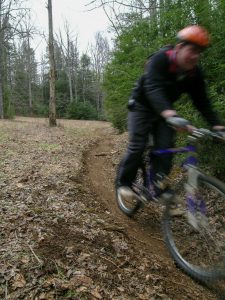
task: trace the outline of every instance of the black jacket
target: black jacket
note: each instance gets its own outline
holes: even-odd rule
[[[151,110],[152,114],[159,115],[164,110],[169,109],[173,109],[173,103],[184,93],[190,94],[193,104],[208,122],[211,126],[220,124],[219,118],[212,108],[211,104],[207,96],[204,79],[201,69],[197,66],[194,70],[184,73],[180,73],[175,60],[176,53],[172,47],[168,47],[160,50],[151,57],[149,62],[146,67],[146,72],[141,77],[133,90],[131,97]]]

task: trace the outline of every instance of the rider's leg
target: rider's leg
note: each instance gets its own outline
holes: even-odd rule
[[[151,131],[151,123],[149,120],[149,114],[147,109],[139,109],[128,113],[128,124],[129,140],[127,149],[126,153],[119,166],[116,180],[116,184],[117,188],[122,186],[126,186],[131,187],[137,173],[137,171],[142,161],[143,152],[144,152],[146,145],[148,141],[149,132]]]
[[[172,167],[173,154],[163,154],[159,156],[152,155],[151,158],[153,170],[153,183],[155,183],[155,188],[158,193],[159,198],[164,202],[169,201],[170,205],[170,209],[169,209],[171,216],[179,216],[183,215],[185,211],[183,206],[179,202],[170,186],[168,185],[167,176],[170,172]],[[173,148],[175,143],[175,131],[167,125],[165,121],[161,119],[161,121],[154,123],[153,130],[155,149],[164,149]]]
[[[174,147],[175,141],[175,131],[166,124],[165,120],[161,118],[161,119],[156,122],[154,122],[153,127],[154,149],[160,149],[160,150]],[[159,156],[155,155],[151,155],[151,161],[153,172],[153,181],[163,180],[163,177],[167,176],[170,172],[172,167],[172,163],[173,155],[171,154],[163,154]]]

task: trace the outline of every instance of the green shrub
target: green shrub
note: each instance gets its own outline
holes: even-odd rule
[[[33,113],[35,116],[42,117],[48,117],[49,112],[49,108],[48,105],[37,101],[34,101],[33,104]]]
[[[225,159],[224,155],[225,149],[225,142],[216,141],[209,138],[210,139],[204,140],[200,140],[197,145],[198,153],[199,166],[204,170],[213,175],[223,178],[225,174]],[[193,108],[191,102],[187,100],[186,96],[184,99],[176,104],[176,109],[179,115],[191,121],[193,125],[199,128],[206,128],[210,129],[210,127],[202,118],[196,109]],[[215,109],[220,115],[222,120],[225,120],[224,115],[224,107],[222,99],[217,99],[214,104]],[[185,145],[184,144],[187,137],[187,134],[177,134],[177,146]],[[180,161],[182,156],[177,156],[176,160]]]
[[[15,108],[12,102],[11,101],[10,97],[10,93],[8,89],[9,88],[5,88],[3,92],[3,97],[4,101],[3,105],[4,109],[4,118],[11,119],[13,119],[15,115]]]
[[[74,101],[68,105],[67,110],[66,116],[68,119],[87,120],[96,120],[98,119],[98,115],[96,110],[94,106],[91,104],[87,102],[86,103],[82,102],[76,102]]]

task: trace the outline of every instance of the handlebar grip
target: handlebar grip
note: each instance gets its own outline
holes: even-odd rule
[[[180,128],[185,128],[186,126],[192,124],[189,121],[183,118],[176,116],[172,117],[170,117],[166,119],[166,121],[170,126]]]
[[[220,138],[225,138],[225,130],[213,130],[213,133]]]

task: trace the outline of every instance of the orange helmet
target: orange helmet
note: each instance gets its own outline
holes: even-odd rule
[[[191,43],[196,45],[200,47],[201,48],[206,48],[209,44],[210,39],[208,31],[203,27],[198,25],[191,25],[189,26],[188,26],[178,32],[177,36],[180,41]]]

